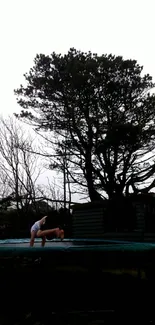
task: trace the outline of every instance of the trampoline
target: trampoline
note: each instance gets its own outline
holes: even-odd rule
[[[122,308],[128,315],[131,313],[139,315],[151,306],[151,300],[150,290],[154,291],[155,287],[153,284],[155,271],[155,244],[108,240],[78,239],[51,240],[47,241],[45,247],[41,247],[41,240],[36,240],[34,247],[29,247],[29,239],[0,240],[0,258],[1,294],[3,298],[1,309],[6,313],[13,305],[15,311],[17,305],[19,310],[34,310],[38,314],[44,319],[50,317],[52,312],[63,313],[76,310],[113,310],[118,313],[122,313]],[[147,281],[150,275],[151,281]]]
[[[141,252],[148,251],[146,252],[155,251],[155,243],[137,242],[112,240],[92,239],[65,239],[62,241],[59,239],[47,240],[45,247],[41,247],[41,240],[36,238],[35,242],[34,247],[30,247],[29,242],[30,244],[30,239],[6,239],[4,240],[0,240],[0,256],[3,251],[9,254],[10,251],[14,251],[18,254],[19,252],[23,252],[29,251],[30,254],[33,254],[34,251],[46,252],[46,250],[51,251],[72,251],[76,252],[85,251],[94,251],[99,252],[97,251],[104,252],[109,251],[126,252],[124,251],[133,252]]]
[[[111,240],[83,239],[65,239],[62,241],[58,239],[50,240],[47,241],[45,247],[41,247],[41,240],[37,239],[33,247],[29,247],[29,239],[10,239],[6,240],[0,240],[0,258],[1,262],[0,267],[4,267],[5,261],[9,260],[13,262],[15,261],[19,261],[19,266],[24,261],[26,268],[26,264],[25,262],[26,258],[33,263],[34,260],[40,262],[41,261],[45,268],[47,263],[52,269],[59,265],[64,269],[66,265],[71,270],[74,268],[79,268],[90,271],[96,269],[105,270],[109,268],[116,270],[122,268],[135,269],[142,269],[154,266],[155,264],[155,243],[132,242]]]

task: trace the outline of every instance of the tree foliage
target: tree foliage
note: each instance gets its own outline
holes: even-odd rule
[[[124,60],[121,56],[91,54],[91,52],[85,53],[72,49],[64,55],[53,53],[49,56],[41,54],[36,56],[33,67],[25,75],[26,86],[21,85],[15,92],[18,102],[23,109],[19,116],[40,129],[53,132],[53,142],[56,152],[60,156],[66,152],[68,172],[71,180],[88,190],[91,201],[101,199],[104,192],[110,197],[129,193],[131,187],[134,192],[143,191],[149,191],[155,184],[153,177],[155,172],[154,155],[155,125],[154,120],[155,95],[149,92],[154,86],[151,75],[142,75],[143,68],[134,60]],[[144,186],[144,182],[149,180],[149,184]]]

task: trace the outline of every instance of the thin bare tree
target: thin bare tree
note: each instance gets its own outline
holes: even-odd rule
[[[5,196],[7,192],[13,196],[15,200],[15,204],[18,211],[24,207],[28,207],[31,202],[35,203],[36,189],[36,183],[39,176],[41,172],[41,167],[38,163],[38,158],[36,155],[32,155],[29,151],[24,149],[28,148],[32,150],[33,140],[22,127],[22,124],[12,117],[5,119],[2,117],[0,117],[0,171],[1,193],[1,197]]]

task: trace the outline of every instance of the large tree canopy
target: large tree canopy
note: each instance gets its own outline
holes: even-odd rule
[[[87,189],[91,200],[96,200],[101,198],[104,191],[110,198],[114,195],[121,195],[129,192],[130,187],[135,191],[148,191],[153,188],[155,183],[153,178],[155,170],[154,158],[155,123],[155,95],[149,92],[154,86],[151,75],[142,75],[143,68],[134,60],[124,60],[121,56],[105,55],[99,56],[90,52],[85,53],[71,49],[64,55],[53,53],[49,56],[41,54],[36,56],[34,63],[34,67],[30,69],[29,73],[25,74],[26,86],[21,86],[15,92],[18,102],[23,109],[20,116],[30,122],[38,128],[50,131],[56,136],[54,142],[58,154],[66,152],[68,171],[71,179]],[[148,179],[150,184],[143,185]]]

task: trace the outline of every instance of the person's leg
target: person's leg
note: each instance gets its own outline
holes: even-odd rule
[[[59,237],[59,228],[53,228],[55,229],[42,230],[38,230],[37,235],[37,237],[42,237],[40,238],[45,237],[49,235],[53,235],[57,237]]]
[[[46,239],[45,235],[43,238],[42,236],[42,242],[41,246],[44,247],[45,245]]]
[[[30,242],[30,246],[33,247],[35,239],[35,231],[32,231],[31,234]]]

